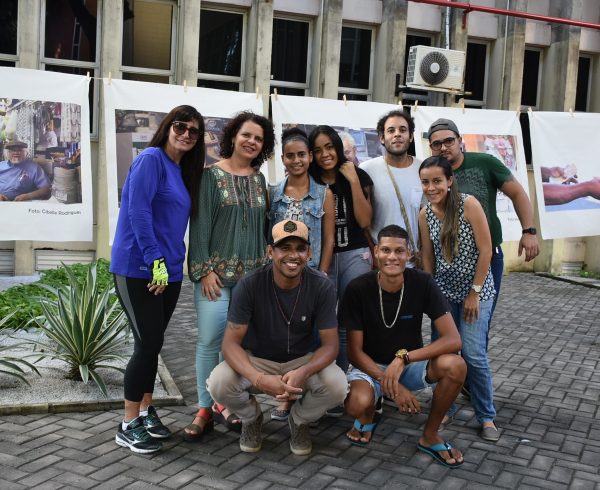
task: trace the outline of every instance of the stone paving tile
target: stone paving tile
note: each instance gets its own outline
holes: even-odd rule
[[[73,487],[65,486],[63,483],[51,480],[49,480],[36,486],[36,490],[53,490],[60,489],[67,490],[70,488],[75,488]]]
[[[344,435],[352,423],[349,417],[322,420],[312,432],[314,451],[308,458],[290,454],[288,425],[269,421],[264,425],[264,445],[261,453],[250,455],[239,451],[238,435],[218,426],[197,445],[182,441],[181,429],[191,422],[196,402],[194,359],[196,329],[191,286],[186,283],[166,337],[162,355],[188,406],[161,407],[158,412],[174,433],[161,453],[151,456],[134,454],[113,442],[121,411],[0,416],[0,488],[87,488],[115,490],[121,488],[193,489],[374,488],[420,488],[585,489],[600,488],[600,398],[598,322],[600,315],[600,291],[529,274],[513,273],[505,277],[490,336],[490,360],[494,375],[495,400],[502,437],[497,444],[482,441],[478,435],[478,425],[468,401],[459,396],[460,409],[453,424],[440,434],[465,453],[465,463],[459,470],[446,469],[415,448],[430,406],[429,394],[420,395],[424,413],[414,417],[404,416],[388,406],[374,439],[365,449],[352,446]],[[273,401],[259,397],[267,416]],[[427,337],[430,323],[424,320],[424,332]]]
[[[14,482],[13,482],[6,480],[1,476],[0,477],[0,488],[9,488],[13,490],[17,490],[30,488],[32,488],[25,485]]]

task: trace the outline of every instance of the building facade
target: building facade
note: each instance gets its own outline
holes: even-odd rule
[[[268,114],[269,93],[348,99],[407,104],[450,105],[492,109],[600,112],[600,31],[515,17],[460,10],[404,0],[79,0],[3,0],[3,29],[0,33],[0,65],[91,75],[90,93],[94,190],[94,243],[0,242],[0,273],[28,274],[60,263],[109,256],[105,152],[100,78],[106,77],[261,93]],[[465,96],[461,97],[404,88],[408,49],[415,45],[427,45],[466,51]],[[507,243],[508,268],[559,270],[563,261],[585,262],[593,270],[600,270],[600,258],[590,252],[600,244],[600,237],[547,241],[534,265],[525,265],[516,260],[516,247]],[[600,3],[596,0],[475,0],[470,3],[600,24]],[[527,117],[522,117],[524,136],[528,138]]]

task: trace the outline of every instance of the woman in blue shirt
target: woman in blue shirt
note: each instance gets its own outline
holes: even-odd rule
[[[138,453],[151,453],[160,450],[161,444],[157,439],[169,437],[170,431],[161,422],[152,404],[152,396],[160,351],[162,347],[165,330],[176,305],[180,292],[185,254],[184,237],[190,215],[197,214],[199,189],[205,159],[204,134],[204,122],[201,114],[191,106],[177,106],[166,115],[148,146],[133,162],[124,185],[120,210],[112,251],[111,271],[114,275],[116,292],[130,322],[134,338],[134,352],[126,368],[124,382],[125,416],[118,429],[115,440],[117,444]]]

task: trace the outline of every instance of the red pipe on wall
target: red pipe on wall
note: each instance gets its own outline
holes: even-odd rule
[[[600,24],[543,15],[525,12],[490,7],[461,2],[455,2],[447,0],[408,0],[414,2],[435,5],[445,7],[457,8],[465,10],[464,15],[471,11],[476,11],[524,18],[539,21],[554,23],[571,25],[584,28],[596,29],[600,29]]]

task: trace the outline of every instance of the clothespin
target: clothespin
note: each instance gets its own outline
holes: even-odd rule
[[[273,91],[274,97],[274,98],[277,102],[278,98],[278,92],[277,87],[274,87]]]
[[[256,99],[259,99],[260,94],[260,90],[258,85],[256,88]]]
[[[343,94],[343,101],[345,106],[347,106],[347,99],[346,94]]]
[[[465,104],[464,97],[460,99],[460,106],[463,114],[465,114]]]
[[[86,73],[86,81],[89,82],[90,78],[90,74],[88,70]]]
[[[516,113],[516,117],[519,118],[521,113],[521,110],[519,109],[517,109]]]
[[[401,95],[398,100],[398,104],[401,108],[403,106],[402,99]]]
[[[112,72],[109,71],[108,78],[108,85],[111,85],[112,79]]]
[[[414,111],[416,112],[418,108],[418,101],[419,103],[418,99],[416,99],[413,106]]]
[[[187,93],[187,80],[185,80],[184,79],[183,84],[184,93]]]
[[[569,112],[572,118],[573,116],[574,118],[574,113],[573,108],[569,108]]]
[[[533,110],[531,106],[529,106],[528,109],[528,113],[531,115],[533,112]]]

